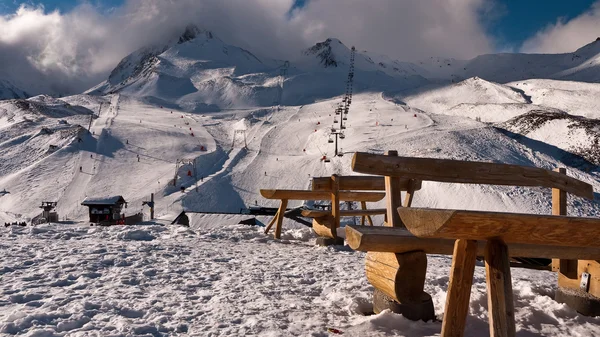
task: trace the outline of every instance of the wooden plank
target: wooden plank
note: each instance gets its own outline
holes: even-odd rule
[[[332,229],[333,239],[337,238],[337,230],[340,226],[340,217],[339,213],[340,209],[339,208],[340,198],[339,183],[339,179],[337,175],[332,175],[331,179],[332,187],[330,194],[331,202],[331,211],[334,221],[334,226]]]
[[[505,243],[499,239],[492,239],[487,242],[485,254],[486,272],[486,278],[488,297],[488,313],[490,329],[490,337],[514,337],[516,333],[514,313],[514,305],[512,289],[512,283],[508,255],[508,249]]]
[[[266,227],[266,228],[264,232],[266,234],[268,234],[271,228],[275,222],[278,217],[279,212],[277,212],[273,217]]]
[[[512,243],[567,246],[600,247],[600,218],[590,218],[544,215],[476,211],[411,208],[400,207],[398,210],[400,217],[411,233],[418,237],[456,239],[484,240],[495,237],[502,238],[505,242]]]
[[[515,165],[479,162],[473,162],[442,159],[399,157],[379,155],[358,152],[353,156],[352,167],[353,171],[362,173],[442,182],[523,186],[537,186],[553,188],[557,188],[567,192],[584,198],[593,199],[593,187],[589,184],[565,175],[547,170],[533,167]]]
[[[301,190],[264,189],[261,189],[260,192],[263,197],[267,199],[276,199],[299,200],[330,200],[331,196],[330,192]],[[385,193],[381,192],[359,192],[343,191],[339,193],[340,201],[357,201],[376,202],[381,200],[385,197]]]
[[[288,200],[286,199],[282,199],[281,202],[280,206],[278,210],[277,215],[276,226],[274,236],[275,239],[280,239],[282,228],[282,223],[287,206],[288,202]]]
[[[401,182],[399,177],[393,176],[385,176],[386,205],[387,211],[386,215],[387,219],[383,225],[393,227],[404,227],[404,226],[398,214],[395,210],[402,205],[401,198]],[[387,157],[395,157],[398,155],[397,151],[389,150],[386,154]]]
[[[366,258],[366,274],[367,278],[372,285],[399,303],[419,303],[423,292],[426,275],[427,261],[425,252],[409,252],[401,254],[388,253],[368,252]]]
[[[464,333],[467,315],[468,315],[471,290],[475,266],[477,249],[477,242],[470,240],[456,240],[453,251],[453,255],[444,313],[441,333],[441,337],[462,337]]]
[[[377,226],[373,227],[367,226],[349,225],[345,227],[347,244],[354,250],[361,251],[395,252],[399,253],[417,250],[421,250],[428,254],[437,254],[452,255],[455,240],[449,239],[425,238],[418,238],[413,235],[406,229]],[[510,256],[519,257],[554,258],[592,260],[600,260],[600,248],[588,247],[573,247],[508,243]],[[485,241],[478,241],[477,252],[477,256],[483,256],[485,249]],[[597,275],[600,275],[600,268],[598,268]],[[600,293],[600,283],[599,285],[599,295]]]
[[[340,190],[351,190],[362,191],[366,190],[377,191],[385,191],[385,186],[384,177],[380,176],[340,176]],[[312,180],[312,191],[331,191],[331,177],[314,177]],[[402,191],[406,191],[410,187],[409,183],[411,179],[407,178],[400,178]],[[414,186],[417,191],[421,189],[420,181]]]

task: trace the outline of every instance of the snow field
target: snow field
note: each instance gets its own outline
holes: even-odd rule
[[[328,336],[327,328],[339,329],[349,336],[436,336],[440,332],[451,256],[430,256],[425,291],[432,294],[438,322],[413,322],[387,311],[373,317],[362,314],[370,311],[372,289],[364,274],[364,254],[339,247],[322,248],[314,246],[314,237],[309,229],[284,229],[283,240],[276,241],[264,235],[261,227],[234,225],[232,215],[196,216],[196,225],[191,229],[176,226],[92,227],[73,225],[43,225],[36,227],[7,229],[2,232],[4,255],[0,268],[3,281],[0,287],[0,333],[5,335],[44,336],[229,336],[236,335],[279,336]],[[518,336],[594,336],[600,334],[599,318],[584,317],[552,299],[556,281],[555,273],[512,268]],[[478,262],[475,273],[466,336],[488,336],[486,287],[483,264]]]

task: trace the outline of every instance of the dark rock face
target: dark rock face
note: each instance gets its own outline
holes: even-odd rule
[[[332,51],[331,44],[334,41],[331,39],[327,39],[326,41],[318,43],[314,46],[305,51],[305,55],[316,55],[319,59],[321,64],[325,67],[337,67],[338,63],[336,60],[335,56]]]
[[[525,114],[516,117],[500,125],[499,127],[525,136],[530,133],[542,127],[547,123],[557,120],[564,120],[568,125],[569,133],[579,131],[583,131],[590,140],[589,144],[574,145],[566,150],[583,158],[596,165],[600,165],[600,119],[593,119],[580,116],[571,115],[564,112],[553,112],[533,110]]]

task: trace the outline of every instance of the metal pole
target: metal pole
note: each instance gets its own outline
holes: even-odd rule
[[[338,133],[335,133],[335,155],[337,158],[338,154]]]
[[[154,219],[154,193],[151,193],[151,204],[152,202],[150,209],[150,218],[151,220]]]

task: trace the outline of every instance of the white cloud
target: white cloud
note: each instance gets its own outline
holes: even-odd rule
[[[214,32],[225,41],[251,50],[261,55],[280,58],[291,58],[302,49],[328,37],[337,37],[347,44],[405,60],[434,56],[445,56],[467,58],[492,50],[491,40],[485,33],[481,13],[488,9],[493,0],[310,0],[304,8],[289,12],[294,0],[127,0],[124,6],[104,14],[89,4],[83,4],[66,13],[47,12],[41,7],[22,7],[14,14],[0,17],[0,74],[10,73],[21,80],[31,92],[50,90],[41,85],[37,88],[26,79],[35,79],[36,83],[48,83],[52,90],[64,93],[80,92],[101,81],[124,56],[140,47],[166,39],[181,32],[190,22]]]
[[[600,36],[600,0],[593,4],[589,10],[578,16],[568,21],[561,18],[554,24],[549,25],[537,33],[537,34],[523,43],[522,52],[533,53],[561,53],[572,52],[581,47],[593,41]]]

